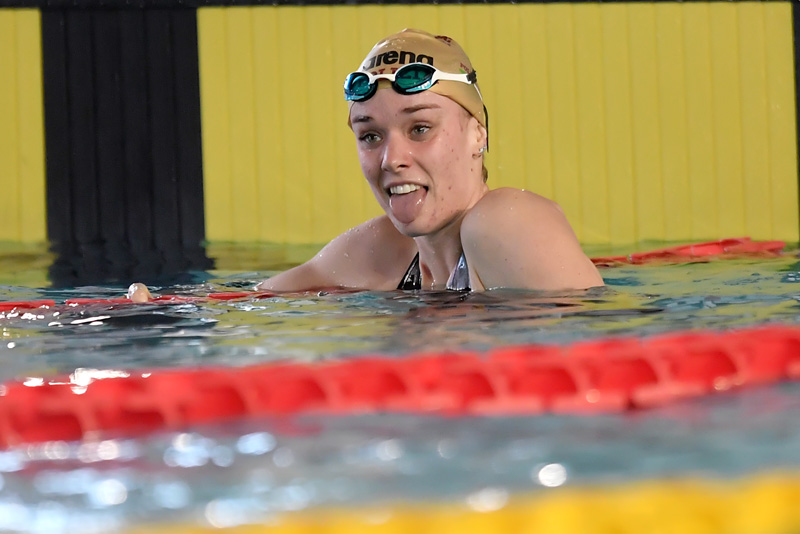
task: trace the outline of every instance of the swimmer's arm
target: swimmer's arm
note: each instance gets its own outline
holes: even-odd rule
[[[466,215],[461,228],[462,243],[472,276],[476,276],[484,288],[510,287],[543,290],[582,289],[604,285],[602,278],[590,259],[583,252],[573,231],[562,210],[556,203],[530,192],[508,188],[491,191]]]
[[[335,284],[329,281],[318,267],[316,262],[312,259],[305,263],[289,269],[267,279],[261,281],[255,286],[255,290],[260,291],[272,291],[285,292],[304,291],[314,289],[335,287]]]
[[[399,234],[384,215],[366,222],[342,234],[331,241],[315,256],[305,263],[278,274],[259,283],[255,289],[262,290],[287,292],[337,288],[384,290],[395,289],[413,252],[407,245],[398,239]]]
[[[386,216],[381,216],[361,224],[334,239],[314,257],[305,263],[278,274],[257,284],[254,289],[261,291],[294,292],[339,288],[381,290],[394,290],[416,251],[413,241],[397,231]],[[127,297],[134,302],[145,302],[153,299],[148,289],[144,284],[137,283],[130,286]]]
[[[350,273],[356,268],[349,259],[353,256],[349,251],[355,245],[346,233],[334,239],[312,258],[304,263],[289,269],[262,281],[254,289],[261,291],[295,292],[326,288],[328,289],[340,287],[358,288],[360,284],[357,278]]]

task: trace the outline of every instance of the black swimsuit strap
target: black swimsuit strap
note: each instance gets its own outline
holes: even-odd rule
[[[397,288],[400,290],[421,290],[421,272],[419,264],[419,253],[417,253],[411,263]]]
[[[459,261],[450,278],[447,285],[447,290],[466,291],[470,291],[469,276],[469,272],[463,252],[459,259]],[[421,272],[419,262],[419,253],[417,253],[411,263],[397,288],[400,290],[421,290]]]

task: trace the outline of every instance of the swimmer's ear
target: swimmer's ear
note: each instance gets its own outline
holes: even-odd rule
[[[471,133],[473,136],[474,142],[473,153],[482,153],[486,150],[488,142],[488,134],[486,128],[485,129],[475,117],[471,117],[470,124]]]

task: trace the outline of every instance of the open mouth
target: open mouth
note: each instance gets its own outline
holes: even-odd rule
[[[402,184],[400,185],[396,185],[389,188],[388,192],[390,196],[397,195],[401,195],[408,194],[421,189],[425,189],[427,191],[427,187],[414,184]]]

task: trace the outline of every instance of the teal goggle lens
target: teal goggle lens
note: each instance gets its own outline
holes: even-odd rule
[[[347,76],[344,87],[345,93],[345,99],[348,101],[359,101],[366,100],[373,96],[377,88],[377,84],[370,81],[369,76],[363,72],[353,72]]]
[[[422,64],[412,64],[398,70],[393,83],[395,90],[404,94],[423,91],[429,89],[433,84],[433,76],[437,72],[435,68]]]
[[[470,84],[475,83],[476,75],[474,71],[469,74],[452,74],[439,72],[435,67],[421,63],[413,63],[402,67],[393,74],[385,74],[373,75],[369,73],[358,71],[348,75],[344,84],[345,100],[350,101],[363,101],[372,97],[377,89],[377,81],[381,79],[389,80],[394,90],[400,94],[407,95],[427,90],[441,79],[457,81]]]

